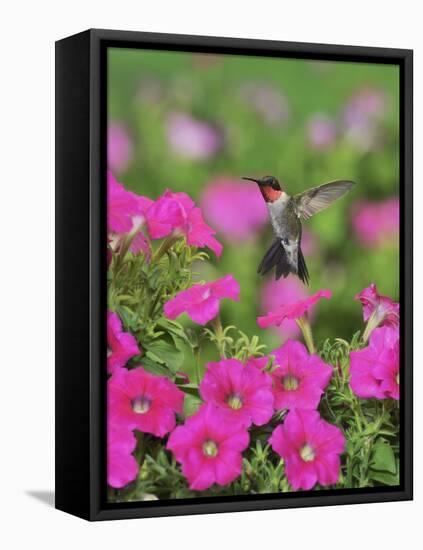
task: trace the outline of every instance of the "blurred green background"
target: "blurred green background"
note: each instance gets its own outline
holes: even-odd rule
[[[269,346],[277,346],[287,337],[295,335],[294,327],[263,331],[256,326],[256,316],[271,306],[275,308],[283,301],[294,301],[305,294],[329,287],[334,297],[317,305],[314,318],[315,340],[338,337],[349,340],[354,332],[362,328],[361,305],[352,299],[363,288],[375,282],[380,292],[397,300],[399,292],[398,205],[399,179],[399,71],[398,66],[339,62],[317,62],[304,60],[212,55],[121,49],[108,49],[109,166],[118,180],[131,190],[155,199],[167,188],[188,193],[202,208],[205,219],[217,232],[216,236],[225,246],[219,261],[210,251],[211,261],[199,267],[199,279],[213,280],[231,272],[241,285],[241,303],[224,301],[222,314],[224,324],[234,324],[249,335],[258,334]],[[350,194],[305,223],[304,251],[311,278],[310,289],[291,277],[274,284],[256,274],[257,265],[272,240],[269,224],[263,220],[246,235],[234,238],[212,222],[220,212],[208,216],[208,202],[203,198],[206,190],[213,191],[217,181],[225,189],[239,189],[241,176],[260,176],[267,174],[275,175],[290,194],[336,179],[351,179],[358,184]],[[231,202],[231,194],[222,192],[222,217],[250,216],[259,192],[249,186],[252,204]]]

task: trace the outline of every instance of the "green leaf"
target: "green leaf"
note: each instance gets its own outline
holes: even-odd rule
[[[201,406],[202,402],[199,398],[195,397],[192,395],[188,394],[185,399],[184,402],[184,413],[185,417],[188,417],[196,413],[200,406]]]
[[[142,366],[149,372],[156,375],[161,376],[165,376],[169,378],[173,379],[173,372],[168,368],[164,365],[157,362],[149,358],[144,356],[142,359]]]
[[[184,359],[184,355],[183,352],[174,346],[162,340],[151,343],[147,351],[146,352],[146,356],[156,362],[167,365],[168,368],[174,372],[176,372],[182,364]]]
[[[189,341],[185,332],[182,326],[178,323],[174,321],[168,320],[164,318],[158,319],[157,326],[158,326],[167,331],[174,340],[175,342],[175,337],[189,344]]]
[[[199,390],[197,384],[191,383],[187,384],[178,384],[179,389],[184,392],[199,399],[200,399]]]
[[[395,474],[394,474],[387,472],[377,471],[371,470],[370,472],[370,476],[373,481],[377,481],[386,485],[394,486],[392,485],[399,485],[399,472]]]
[[[373,448],[372,458],[370,465],[373,470],[377,470],[390,473],[395,474],[397,469],[396,464],[394,452],[388,442],[384,438],[379,438],[376,442]]]

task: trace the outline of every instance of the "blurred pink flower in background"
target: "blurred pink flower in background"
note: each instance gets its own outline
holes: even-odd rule
[[[136,439],[132,431],[117,429],[109,415],[108,420],[107,447],[107,466],[108,484],[112,487],[118,489],[123,487],[135,479],[138,473],[138,465],[136,460],[132,453],[135,449],[136,445]]]
[[[271,279],[266,282],[262,288],[260,310],[266,312],[282,304],[291,304],[306,298],[308,294],[304,285],[296,278],[291,277],[286,279],[277,281]],[[300,330],[295,321],[296,320],[286,320],[281,327],[272,327],[272,329],[280,335],[283,341],[288,338],[295,338],[299,336]]]
[[[374,329],[370,336],[369,345],[361,350],[350,352],[350,385],[355,394],[359,397],[364,398],[371,398],[384,399],[389,397],[399,400],[399,330],[386,326],[378,328]]]
[[[328,384],[332,374],[332,367],[326,363],[316,354],[309,355],[305,346],[297,341],[289,340],[284,344],[270,353],[274,355],[276,367],[271,373],[273,381],[273,388],[275,399],[275,408],[279,410],[296,408],[307,409],[316,409],[324,390]]]
[[[164,304],[164,313],[167,318],[172,320],[175,319],[184,312],[195,322],[203,326],[219,314],[220,300],[224,298],[228,298],[238,302],[240,290],[239,283],[230,274],[213,282],[196,284],[186,290],[180,292],[173,298]]]
[[[176,154],[191,160],[205,160],[213,156],[218,152],[222,145],[222,136],[211,124],[194,118],[188,114],[180,112],[173,112],[168,117],[166,128],[167,139],[171,147]]]
[[[238,180],[219,176],[208,183],[201,199],[201,203],[205,218],[216,230],[224,235],[227,240],[232,242],[243,241],[253,237],[268,220],[268,211],[256,184],[242,183]]]
[[[129,166],[133,158],[134,149],[132,141],[128,131],[124,124],[118,121],[110,121],[108,126],[107,145],[108,148],[107,159],[109,169],[116,173],[124,172]]]
[[[391,198],[380,202],[359,201],[354,206],[352,212],[352,223],[355,234],[359,241],[365,246],[372,248],[393,240],[394,242],[398,242],[399,226],[399,198]]]
[[[345,137],[359,148],[363,150],[367,150],[373,147],[376,143],[378,136],[378,122],[385,114],[387,110],[387,101],[384,93],[380,89],[365,86],[353,95],[345,105],[341,120]]]
[[[390,326],[393,328],[398,328],[399,324],[399,313],[400,307],[399,303],[395,302],[390,298],[379,294],[376,286],[373,282],[370,286],[364,289],[358,294],[355,297],[356,300],[360,300],[363,306],[363,317],[366,323],[373,314],[376,325],[386,326]]]
[[[307,256],[314,254],[318,249],[318,242],[315,234],[310,231],[310,230],[306,228],[302,228],[302,232],[301,243],[302,252]]]
[[[359,119],[363,117],[368,117],[373,119],[377,119],[383,117],[387,109],[387,99],[383,90],[369,86],[364,86],[354,94],[344,108],[344,119],[352,124]]]
[[[317,113],[311,117],[308,123],[307,132],[308,141],[313,149],[322,150],[329,148],[336,141],[337,131],[336,125],[333,119],[327,115],[322,113]]]
[[[337,426],[330,424],[321,418],[318,411],[295,409],[289,412],[283,424],[276,427],[269,440],[272,447],[285,461],[285,472],[290,484],[294,490],[302,489],[310,490],[318,483],[323,486],[335,484],[338,480],[340,469],[340,455],[345,451],[345,438],[342,432]]]
[[[275,325],[279,326],[286,320],[295,320],[305,315],[312,306],[313,306],[322,298],[330,299],[332,295],[331,290],[323,289],[314,294],[296,302],[288,304],[281,304],[278,308],[276,304],[272,306],[274,310],[268,312],[265,316],[257,317],[257,323],[260,328],[266,328]]]
[[[260,426],[267,423],[273,415],[273,407],[274,399],[272,391],[272,380],[270,376],[251,363],[244,365],[238,359],[224,359],[218,362],[211,362],[206,365],[206,372],[199,388],[200,394],[204,401],[213,403],[227,412],[227,422],[239,421],[247,427],[253,424]]]
[[[182,466],[182,471],[188,482],[191,490],[204,490],[216,483],[222,486],[229,484],[242,473],[242,453],[249,445],[249,435],[243,424],[235,421],[228,423],[226,413],[211,403],[202,406],[197,413],[187,419],[184,425],[177,427],[170,436],[166,447],[172,451],[176,459]]]
[[[290,114],[290,109],[286,98],[275,88],[268,84],[251,82],[243,85],[240,90],[241,98],[252,107],[255,112],[261,117],[264,122],[270,125],[277,125],[284,124],[289,120]]]
[[[112,373],[117,369],[126,365],[127,362],[133,357],[140,354],[141,351],[134,336],[128,332],[123,332],[122,323],[120,319],[116,313],[109,311],[107,318],[107,337],[108,343],[107,364],[108,372]]]
[[[204,222],[200,208],[196,207],[194,201],[184,192],[174,192],[167,190],[163,195],[156,200],[146,213],[147,223],[150,236],[154,239],[165,237],[174,232],[184,234],[186,237],[188,245],[203,247],[208,247],[213,250],[216,256],[220,256],[223,247],[214,237],[215,231]]]

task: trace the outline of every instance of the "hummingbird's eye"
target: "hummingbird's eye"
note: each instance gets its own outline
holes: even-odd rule
[[[282,241],[283,244],[287,246],[288,244],[289,246],[289,240],[287,238],[283,238]]]

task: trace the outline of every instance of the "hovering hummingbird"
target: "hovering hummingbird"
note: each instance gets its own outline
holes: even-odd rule
[[[258,273],[264,275],[274,267],[276,280],[282,276],[286,278],[290,273],[296,274],[306,285],[309,281],[309,274],[301,248],[302,225],[301,220],[306,220],[327,207],[350,190],[356,184],[351,181],[335,181],[315,187],[296,195],[290,196],[281,187],[277,179],[273,176],[266,176],[260,179],[245,177],[243,179],[256,182],[267,205],[273,230],[277,237],[264,256],[258,267]]]

